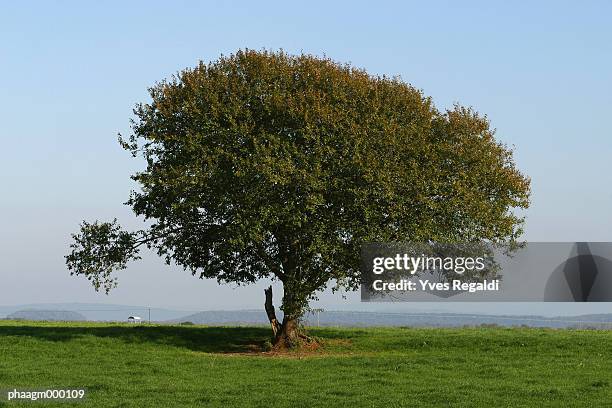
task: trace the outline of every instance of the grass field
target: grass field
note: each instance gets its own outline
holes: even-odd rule
[[[262,352],[269,337],[268,328],[203,327],[199,326],[133,326],[118,324],[74,323],[42,323],[1,321],[0,326],[0,389],[20,387],[71,388],[87,387],[87,400],[74,405],[85,407],[158,407],[189,406],[222,407],[506,407],[612,406],[612,332],[605,331],[495,328],[434,329],[387,328],[365,329],[312,328],[309,333],[320,338],[323,345],[319,350],[278,355]],[[50,406],[54,404],[40,402],[3,402],[2,406]],[[65,402],[54,406],[73,405]]]

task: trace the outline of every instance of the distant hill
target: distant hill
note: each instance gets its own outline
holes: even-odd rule
[[[0,306],[0,318],[5,318],[18,311],[30,310],[45,311],[74,311],[86,318],[82,320],[97,321],[126,321],[129,316],[134,315],[142,317],[144,320],[148,320],[150,311],[151,321],[158,322],[179,318],[188,314],[195,312],[191,310],[175,310],[153,307],[116,304],[90,303],[39,303],[35,304],[26,304],[10,306]]]
[[[16,319],[40,321],[86,321],[87,319],[85,316],[77,312],[71,311],[60,311],[40,310],[32,309],[30,310],[21,310],[7,315],[7,319]]]
[[[455,313],[439,310],[404,313],[397,311],[374,312],[360,311],[326,311],[306,316],[306,324],[310,326],[318,326],[373,327],[377,326],[446,327],[476,326],[483,325],[549,327],[556,328],[579,327],[612,328],[612,314],[604,313],[596,313],[568,316],[547,317],[538,315],[516,315]],[[141,306],[113,304],[75,303],[41,303],[10,306],[0,306],[0,318],[16,318],[38,320],[67,320],[110,321],[125,322],[130,315],[141,316],[145,322],[149,317],[149,308]],[[191,322],[196,324],[238,326],[269,325],[268,321],[264,310],[210,311],[199,312],[158,308],[150,308],[151,321],[171,323]],[[278,311],[279,317],[282,318],[282,312]]]
[[[335,326],[358,327],[394,326],[427,327],[454,327],[486,325],[544,327],[559,328],[582,327],[605,328],[612,328],[612,314],[593,314],[580,316],[562,317],[483,315],[477,314],[411,313],[389,313],[338,311],[324,311],[324,312],[308,314],[305,319],[307,326]],[[264,311],[246,310],[242,311],[205,311],[170,320],[173,323],[190,322],[195,324],[214,325],[265,325],[269,324]]]
[[[234,325],[265,325],[269,324],[265,311],[261,310],[243,310],[241,311],[205,311],[192,314],[176,319],[169,320],[170,323],[175,323],[190,322],[196,324],[211,324]],[[283,317],[281,313],[279,317]]]

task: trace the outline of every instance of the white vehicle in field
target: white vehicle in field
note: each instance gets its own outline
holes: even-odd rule
[[[141,317],[137,316],[129,316],[127,320],[128,323],[142,323],[143,321]]]

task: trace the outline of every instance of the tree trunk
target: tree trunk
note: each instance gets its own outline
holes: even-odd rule
[[[273,332],[275,339],[280,329],[280,324],[276,316],[275,312],[275,308],[273,304],[273,298],[272,287],[270,284],[269,288],[265,289],[264,290],[266,298],[265,305],[265,309],[272,328]]]
[[[284,350],[294,348],[305,342],[309,342],[311,340],[305,334],[301,333],[298,318],[286,313],[281,324],[278,319],[277,319],[273,302],[273,296],[272,287],[270,286],[264,290],[266,298],[265,303],[265,307],[266,313],[271,325],[274,337],[273,344],[275,350]]]
[[[294,318],[289,318],[285,317],[279,330],[275,337],[274,342],[274,348],[278,350],[291,349],[299,346],[303,341],[307,337],[300,333],[298,320]]]

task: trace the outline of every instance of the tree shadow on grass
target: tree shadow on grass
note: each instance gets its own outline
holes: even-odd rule
[[[262,351],[266,342],[271,339],[271,332],[269,328],[261,327],[209,327],[187,326],[152,326],[142,325],[126,326],[122,325],[110,326],[48,326],[29,324],[11,326],[0,326],[0,336],[10,336],[25,337],[54,342],[68,342],[88,337],[108,338],[117,339],[126,343],[164,345],[188,349],[193,351],[215,353],[249,353]]]

